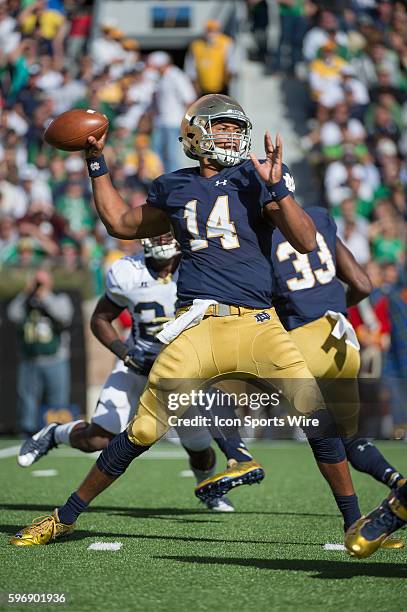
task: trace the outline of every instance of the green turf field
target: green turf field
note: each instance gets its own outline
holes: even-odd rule
[[[251,446],[266,469],[266,478],[260,486],[242,487],[230,495],[236,506],[236,514],[211,514],[200,506],[193,495],[193,478],[179,476],[187,467],[180,448],[168,443],[156,446],[146,458],[135,461],[126,474],[94,503],[92,510],[82,516],[74,536],[43,547],[19,548],[8,546],[8,539],[23,525],[63,503],[92,464],[92,459],[69,449],[55,451],[29,469],[18,468],[15,457],[5,457],[4,449],[16,445],[16,441],[3,441],[0,453],[1,528],[0,567],[2,598],[8,593],[65,593],[69,603],[62,608],[76,611],[117,610],[221,611],[320,610],[405,610],[407,567],[407,551],[381,551],[367,561],[354,560],[341,551],[324,551],[323,544],[342,542],[341,521],[326,484],[318,474],[307,446],[299,443],[280,443]],[[355,474],[362,511],[372,509],[386,494],[386,488],[366,476]],[[379,446],[398,468],[407,472],[407,446],[400,443],[384,443]],[[94,542],[121,542],[123,547],[116,551],[87,550]],[[2,605],[2,609],[26,610],[30,608],[52,609],[43,605]],[[33,477],[34,470],[58,470],[57,476]]]

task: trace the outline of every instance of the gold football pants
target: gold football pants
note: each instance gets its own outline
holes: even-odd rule
[[[258,310],[241,307],[233,307],[236,314],[221,317],[207,314],[199,324],[184,331],[161,351],[154,364],[142,395],[137,413],[127,430],[132,443],[145,446],[153,444],[168,431],[168,394],[188,394],[197,387],[197,380],[203,383],[215,377],[235,373],[266,379],[277,380],[282,392],[298,412],[309,415],[325,406],[321,393],[301,354],[282,325],[274,309]],[[186,405],[173,414],[180,416],[188,409]],[[206,313],[213,312],[211,306]]]
[[[323,317],[310,323],[289,331],[289,335],[301,352],[310,371],[318,381],[325,401],[333,415],[341,435],[348,437],[354,436],[357,430],[359,411],[359,395],[357,377],[360,365],[360,355],[358,350],[346,343],[344,338],[337,339],[330,335],[337,322],[329,317]]]

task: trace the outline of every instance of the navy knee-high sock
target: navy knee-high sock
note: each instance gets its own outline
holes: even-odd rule
[[[361,513],[359,507],[357,495],[353,494],[348,496],[340,495],[334,495],[338,508],[343,516],[344,522],[344,527],[345,531],[356,521],[361,517]]]
[[[66,525],[70,525],[73,524],[81,513],[86,510],[88,504],[84,502],[74,491],[68,499],[64,506],[60,507],[58,510],[58,515],[60,522]]]
[[[246,446],[239,436],[238,437],[215,437],[214,440],[227,459],[228,460],[233,459],[239,462],[244,462],[252,460],[252,456],[248,450]],[[217,435],[219,436],[219,432],[211,432],[212,435]]]
[[[308,439],[315,458],[318,463],[327,464],[335,464],[343,462],[346,458],[345,449],[340,437],[335,438],[322,436],[318,437],[315,434]],[[344,527],[345,531],[356,521],[361,517],[357,494],[347,495],[339,495],[334,493],[334,497],[338,508],[342,515],[344,522]]]
[[[242,439],[238,428],[235,423],[236,415],[234,403],[226,400],[222,400],[222,394],[218,394],[210,410],[206,407],[203,411],[206,416],[210,415],[211,419],[211,423],[208,428],[215,442],[228,460],[233,459],[239,462],[251,461],[253,458]],[[215,423],[228,423],[228,425],[220,425]],[[212,392],[217,393],[215,388]]]
[[[372,476],[377,480],[393,488],[403,476],[389,463],[375,445],[364,438],[352,439],[345,439],[344,437],[343,441],[345,448],[347,458],[350,464],[357,470],[368,474]]]
[[[127,431],[123,431],[109,442],[107,447],[103,450],[96,463],[98,469],[114,479],[119,477],[127,468],[134,459],[149,449],[149,446],[142,446],[134,444],[128,437]],[[65,524],[72,524],[87,507],[88,503],[81,499],[75,491],[63,506],[58,509],[59,520]]]

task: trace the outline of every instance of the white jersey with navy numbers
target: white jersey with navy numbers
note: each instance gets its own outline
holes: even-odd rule
[[[164,323],[175,317],[176,288],[177,272],[163,279],[156,276],[153,270],[149,269],[140,255],[124,257],[114,263],[108,272],[106,280],[106,295],[114,304],[129,310],[132,318],[132,329],[127,342],[131,345],[136,343],[148,352],[157,354],[163,345],[155,337],[161,330]]]
[[[132,330],[127,343],[132,346],[135,342],[150,354],[157,355],[163,345],[157,340],[156,335],[162,328],[163,322],[175,317],[176,285],[178,272],[163,279],[157,278],[152,270],[148,268],[140,254],[122,258],[114,263],[107,274],[106,283],[106,294],[111,301],[120,307],[127,307],[132,317]],[[138,408],[140,398],[148,377],[129,368],[119,359],[101,391],[91,422],[116,435],[123,431],[134,416]],[[206,427],[190,428],[183,426],[175,428],[184,446],[197,452],[209,447],[211,443],[211,436]]]

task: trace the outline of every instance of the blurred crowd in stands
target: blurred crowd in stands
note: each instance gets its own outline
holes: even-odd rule
[[[390,379],[405,380],[407,376],[407,311],[406,272],[407,209],[406,205],[407,177],[406,155],[407,151],[406,125],[407,117],[407,12],[405,3],[379,0],[375,2],[352,2],[338,15],[328,10],[320,10],[313,26],[306,33],[303,43],[304,60],[308,63],[311,106],[308,134],[302,140],[303,147],[312,163],[322,188],[323,200],[336,218],[338,233],[360,264],[365,265],[374,285],[373,294],[359,306],[351,310],[350,317],[357,331],[362,347],[362,371],[373,376],[384,374]],[[394,410],[402,404],[398,390],[399,383],[392,383],[388,398]]]
[[[121,242],[109,237],[94,211],[86,169],[82,153],[65,153],[52,148],[43,142],[42,133],[52,118],[72,108],[91,108],[106,114],[111,124],[105,154],[113,180],[131,207],[142,204],[151,181],[159,175],[186,165],[178,139],[180,122],[186,108],[200,94],[210,92],[227,92],[229,82],[236,72],[235,49],[232,39],[221,32],[217,21],[207,21],[202,37],[192,42],[185,59],[185,71],[173,64],[171,56],[163,50],[141,55],[137,40],[127,37],[111,22],[104,23],[91,41],[92,3],[85,0],[0,0],[0,266],[36,266],[46,259],[71,270],[84,266],[97,270],[104,263],[107,268],[117,256],[138,248],[137,244]]]
[[[64,266],[73,268],[86,262],[99,261],[116,243],[107,237],[93,210],[85,168],[81,154],[65,154],[46,145],[41,136],[50,119],[73,107],[92,108],[106,114],[111,124],[106,156],[115,182],[132,207],[142,203],[150,182],[164,171],[173,171],[184,163],[178,139],[179,123],[185,109],[202,92],[227,92],[229,83],[238,70],[233,40],[221,32],[216,21],[207,22],[204,35],[190,44],[183,70],[173,64],[170,55],[162,51],[142,55],[137,41],[127,37],[113,25],[106,22],[90,44],[92,5],[86,0],[0,0],[0,265],[34,265],[44,257],[59,257]],[[274,72],[306,73],[309,84],[309,131],[301,143],[319,178],[321,198],[337,218],[340,234],[362,265],[373,259],[381,263],[403,263],[406,225],[405,194],[407,170],[403,160],[407,149],[406,120],[407,9],[404,3],[385,0],[344,0],[331,3],[305,0],[279,0],[280,37],[275,50],[267,43],[268,3],[264,0],[247,0],[247,4],[259,55],[265,58]]]
[[[164,171],[171,171],[186,164],[178,139],[180,122],[187,106],[204,92],[228,93],[231,81],[239,71],[235,43],[214,20],[206,22],[202,35],[190,43],[182,70],[165,50],[143,53],[137,40],[125,36],[112,19],[92,31],[93,0],[0,0],[0,268],[36,268],[45,262],[72,271],[85,268],[102,274],[116,258],[141,248],[137,242],[116,240],[108,236],[94,209],[83,154],[60,152],[43,143],[42,134],[52,118],[72,108],[91,108],[106,114],[111,126],[105,154],[114,183],[132,208],[143,204],[150,182]],[[300,141],[304,155],[313,168],[320,193],[320,203],[328,207],[336,218],[339,234],[361,264],[367,267],[375,288],[371,298],[350,313],[363,347],[364,370],[377,377],[383,369],[389,377],[407,380],[407,294],[405,249],[407,229],[407,132],[407,10],[406,1],[374,0],[246,0],[249,26],[253,35],[252,58],[264,62],[266,74],[279,74],[300,80],[308,89],[308,129]],[[275,45],[270,44],[270,9],[279,12],[279,37]],[[390,401],[395,405],[401,388],[389,390]],[[93,284],[96,293],[103,290],[102,282]]]
[[[407,293],[406,270],[407,208],[407,2],[395,0],[338,0],[329,2],[314,0],[277,0],[280,22],[280,35],[277,45],[272,50],[264,33],[270,19],[269,11],[270,3],[260,0],[248,0],[251,10],[256,59],[264,61],[267,74],[281,74],[302,80],[308,88],[308,131],[301,140],[304,157],[311,163],[320,195],[320,202],[328,208],[335,217],[339,235],[361,265],[365,266],[374,286],[371,296],[348,313],[361,341],[362,375],[374,378],[384,375],[389,385],[368,391],[370,395],[382,394],[381,409],[393,414],[394,423],[406,422],[405,402],[407,375]]]
[[[359,0],[350,2],[338,2],[337,13],[324,7],[314,16],[312,26],[307,31],[303,40],[303,61],[307,64],[310,101],[309,133],[302,139],[303,147],[315,170],[321,188],[321,198],[336,218],[339,236],[350,249],[359,263],[366,267],[374,286],[372,295],[356,308],[351,309],[350,318],[356,329],[362,346],[362,372],[373,377],[383,374],[390,382],[386,394],[396,422],[405,419],[402,408],[405,390],[400,387],[407,378],[407,293],[406,270],[407,208],[407,95],[407,7],[405,2],[382,0]]]

